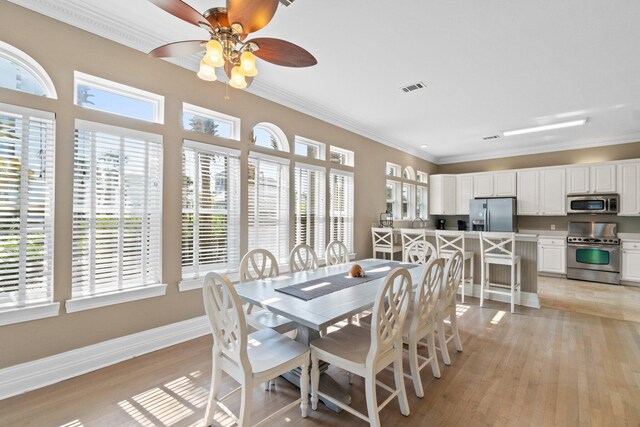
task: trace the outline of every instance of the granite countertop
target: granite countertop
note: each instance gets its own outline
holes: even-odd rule
[[[521,241],[531,241],[536,242],[538,239],[538,234],[534,233],[526,232],[527,233],[516,232],[516,240]],[[479,238],[479,231],[465,231],[465,237],[474,238]],[[435,236],[436,229],[432,228],[425,228],[427,235],[431,236]],[[400,232],[401,228],[395,228],[394,231]],[[447,229],[447,231],[459,231],[452,229]]]

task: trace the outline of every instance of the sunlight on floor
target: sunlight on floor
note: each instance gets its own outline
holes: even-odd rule
[[[494,317],[492,319],[490,323],[495,325],[499,323],[502,319],[506,313],[505,311],[498,311]]]
[[[468,305],[456,304],[456,317],[460,318],[461,317],[469,310],[469,306]]]
[[[78,419],[77,419],[61,425],[58,427],[84,427],[84,424]]]

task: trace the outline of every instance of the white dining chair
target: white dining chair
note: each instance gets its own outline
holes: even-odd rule
[[[481,278],[480,307],[483,307],[485,297],[485,293],[494,294],[505,295],[510,297],[510,305],[511,313],[514,313],[514,302],[521,303],[521,257],[515,254],[515,233],[495,232],[480,232],[481,259]],[[490,264],[507,266],[510,270],[510,283],[508,284],[489,282]]]
[[[290,253],[289,264],[290,272],[295,272],[313,270],[318,268],[318,258],[313,248],[306,244],[297,244]]]
[[[373,246],[373,257],[376,258],[378,253],[386,254],[389,254],[389,259],[394,260],[394,254],[402,251],[402,246],[394,243],[394,232],[393,228],[386,228],[372,227],[371,229]]]
[[[448,350],[448,343],[453,339],[457,352],[463,351],[457,323],[457,308],[456,295],[462,279],[462,269],[463,261],[462,252],[456,250],[447,260],[445,265],[440,293],[436,310],[436,328],[438,340],[438,348],[440,351],[445,365],[450,365],[451,362]],[[451,334],[447,337],[445,320],[449,319],[449,326]]]
[[[380,426],[379,412],[397,396],[402,415],[408,416],[410,411],[406,394],[402,364],[402,330],[406,319],[411,298],[411,276],[406,269],[396,268],[387,275],[377,293],[373,309],[373,322],[370,330],[359,326],[348,325],[310,343],[312,363],[311,375],[312,389],[312,407],[315,411],[320,396],[374,426]],[[324,393],[319,390],[319,364],[321,360],[365,378],[365,390],[368,416]],[[391,364],[394,368],[395,389],[376,380],[376,374]],[[378,405],[376,387],[378,385],[392,394],[382,404]]]
[[[256,384],[262,383],[297,368],[301,368],[300,387],[300,397],[264,419],[259,424],[271,420],[299,404],[303,417],[307,417],[309,386],[309,351],[308,347],[270,329],[263,329],[248,335],[242,304],[230,280],[225,276],[215,273],[208,273],[203,282],[203,297],[206,314],[209,320],[213,336],[211,387],[205,415],[205,426],[210,426],[213,422],[215,413],[218,406],[241,426],[250,426],[253,389]],[[224,396],[218,397],[221,386],[221,375],[223,371],[233,378],[241,386]],[[240,390],[241,396],[239,416],[235,416],[223,402]]]
[[[461,302],[465,303],[466,285],[468,282],[470,289],[470,294],[473,295],[474,273],[474,262],[475,256],[473,251],[467,251],[465,241],[465,231],[436,230],[436,241],[439,258],[448,258],[454,251],[460,251],[463,255],[461,291]],[[469,268],[467,268],[467,261],[469,261]]]
[[[430,242],[418,240],[409,245],[405,252],[404,262],[412,263],[417,264],[426,264],[433,258],[438,258],[436,249]]]
[[[402,228],[400,231],[402,250],[402,260],[407,263],[407,250],[414,242],[425,241],[426,243],[426,233],[425,229]]]
[[[330,266],[341,264],[345,264],[349,262],[349,256],[347,247],[342,242],[337,240],[332,240],[327,246],[325,253],[325,265]]]

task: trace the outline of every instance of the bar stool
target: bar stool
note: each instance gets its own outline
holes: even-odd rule
[[[468,282],[471,289],[471,295],[473,295],[474,271],[474,252],[465,250],[465,231],[454,231],[436,230],[436,240],[438,255],[441,258],[448,259],[456,251],[462,252],[463,256],[462,272],[461,293],[461,302],[464,303],[465,299],[465,287]],[[468,260],[469,262],[468,277],[466,265]]]
[[[385,253],[389,254],[391,260],[393,260],[393,254],[402,251],[402,246],[395,244],[394,245],[393,228],[386,228],[372,227],[371,230],[372,234],[373,250],[373,257],[375,258],[378,252]]]
[[[515,233],[493,232],[480,232],[481,262],[481,280],[480,307],[483,307],[484,297],[484,293],[489,293],[510,296],[511,313],[514,313],[514,302],[517,298],[518,305],[521,301],[521,257],[515,254]],[[510,270],[510,284],[492,283],[489,281],[490,264],[509,266]]]
[[[415,242],[426,241],[426,233],[424,229],[400,228],[402,251],[402,258],[403,262],[407,262],[407,249]]]

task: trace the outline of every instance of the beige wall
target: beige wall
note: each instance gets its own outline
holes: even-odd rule
[[[640,142],[621,144],[590,148],[578,149],[544,153],[467,162],[444,164],[438,165],[437,174],[454,174],[479,172],[536,167],[583,163],[590,163],[640,158]]]
[[[0,368],[32,360],[110,339],[202,315],[203,309],[199,290],[179,293],[177,284],[180,279],[181,142],[185,138],[240,148],[243,154],[242,174],[246,177],[247,136],[257,122],[271,122],[282,128],[290,142],[298,135],[355,151],[355,247],[358,257],[370,256],[371,250],[369,226],[385,208],[385,162],[389,160],[430,173],[436,172],[433,164],[243,91],[230,90],[231,100],[224,100],[225,88],[224,84],[202,82],[191,72],[164,61],[149,58],[144,54],[0,0],[0,39],[22,50],[34,58],[49,72],[58,92],[58,100],[37,97],[0,88],[0,102],[56,112],[56,192],[54,301],[63,302],[71,297],[71,232],[74,120],[78,118],[162,134],[164,138],[163,267],[163,282],[169,285],[165,296],[69,314],[64,314],[64,303],[60,316],[0,327]],[[73,105],[73,73],[74,69],[165,96],[165,125],[152,124],[84,109]],[[181,125],[181,105],[183,101],[242,118],[241,143],[183,131]],[[246,231],[243,231],[241,248],[246,249]],[[246,208],[246,186],[244,186],[242,207]]]

